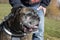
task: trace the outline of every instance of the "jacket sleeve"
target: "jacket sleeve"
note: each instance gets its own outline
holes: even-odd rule
[[[48,6],[51,0],[42,0],[40,3],[40,5],[44,7]]]
[[[10,5],[13,7],[17,7],[21,6],[21,1],[19,0],[9,0]]]

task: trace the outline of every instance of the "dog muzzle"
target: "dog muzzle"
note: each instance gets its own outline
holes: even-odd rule
[[[38,28],[40,20],[37,14],[35,12],[35,14],[31,12],[32,13],[28,12],[30,13],[24,15],[23,17],[22,15],[22,24],[25,28],[24,27],[24,32],[28,32],[26,31],[30,32],[34,32],[38,30]]]

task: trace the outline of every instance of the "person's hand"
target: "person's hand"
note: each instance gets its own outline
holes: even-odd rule
[[[46,8],[42,6],[41,6],[36,9],[38,10],[43,10],[45,16],[46,12]]]

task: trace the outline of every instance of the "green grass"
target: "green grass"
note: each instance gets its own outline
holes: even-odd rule
[[[60,21],[52,19],[50,19],[46,17],[45,18],[45,36],[44,34],[45,40],[60,40]],[[0,23],[2,21],[4,17],[10,13],[11,7],[9,4],[0,4]]]
[[[0,21],[4,19],[4,17],[10,13],[11,7],[9,4],[0,4]]]
[[[52,19],[46,18],[45,19],[45,39],[46,39],[50,38],[48,39],[52,40],[55,39],[53,40],[58,40],[59,39],[60,40],[60,21]]]

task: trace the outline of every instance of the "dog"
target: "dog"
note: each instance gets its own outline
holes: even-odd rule
[[[11,12],[8,16],[8,17],[5,18],[5,22],[4,20],[0,25],[1,29],[0,27],[1,31],[0,30],[1,40],[12,40],[10,39],[14,36],[15,37],[20,37],[20,40],[32,40],[32,38],[33,32],[37,31],[39,24],[40,21],[39,16],[38,16],[36,11],[28,7],[18,7],[16,8],[12,8]]]

